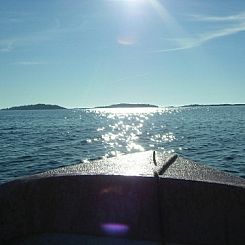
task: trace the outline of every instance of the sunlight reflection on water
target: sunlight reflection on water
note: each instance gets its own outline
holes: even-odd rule
[[[245,137],[245,119],[244,106],[236,107],[228,107],[156,108],[104,109],[81,109],[46,111],[0,111],[0,165],[1,169],[0,182],[12,179],[18,176],[28,175],[67,165],[80,163],[95,159],[100,159],[135,152],[151,150],[159,150],[165,152],[175,152],[186,157],[245,177],[244,145]]]
[[[109,108],[111,109],[105,108],[107,109],[93,109],[89,111],[95,113],[98,118],[103,118],[108,124],[102,127],[100,126],[96,129],[100,134],[99,138],[87,139],[88,144],[99,141],[107,148],[112,148],[105,155],[104,157],[115,156],[119,155],[125,152],[125,149],[129,153],[139,151],[144,151],[145,149],[143,144],[139,140],[139,139],[145,131],[144,127],[148,120],[154,116],[158,115],[160,116],[164,114],[170,113],[174,110],[177,111],[177,108]],[[174,141],[176,138],[172,131],[171,131],[160,134],[155,134],[150,136],[150,141],[157,143]],[[148,145],[153,148],[156,145],[152,144]],[[154,123],[152,123],[152,128],[154,128]]]

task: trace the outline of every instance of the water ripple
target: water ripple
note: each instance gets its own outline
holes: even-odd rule
[[[241,176],[245,176],[245,159],[244,155],[245,129],[245,107],[199,107],[195,108],[131,109],[65,110],[49,111],[0,111],[0,164],[1,168],[0,179],[1,183],[19,176],[31,174],[46,170],[93,159],[104,158],[128,153],[154,149],[169,152],[176,152],[184,156]]]

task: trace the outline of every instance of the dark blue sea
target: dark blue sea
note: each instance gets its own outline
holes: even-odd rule
[[[167,152],[175,152],[185,157],[245,178],[245,106],[212,106],[208,107],[153,108],[115,109],[90,109],[48,110],[26,111],[0,111],[0,184],[18,177],[37,173],[51,169],[87,161],[93,159],[107,158],[118,155],[150,150],[159,150]]]

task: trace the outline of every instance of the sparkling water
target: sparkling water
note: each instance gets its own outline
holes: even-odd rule
[[[168,152],[175,152],[185,157],[202,163],[240,176],[245,178],[245,106],[206,106],[202,107],[149,108],[91,109],[47,110],[27,111],[0,111],[0,184],[20,176],[32,174],[59,167],[88,161],[94,159],[106,158],[136,152],[151,150],[158,150]]]

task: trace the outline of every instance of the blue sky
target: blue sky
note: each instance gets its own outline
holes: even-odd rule
[[[239,0],[137,0],[56,0],[52,1],[48,0],[37,1],[29,0],[2,0],[0,7],[0,108],[18,105],[41,103],[57,104],[68,107],[87,107],[124,102],[135,103],[150,103],[160,105],[179,105],[197,103],[205,104],[214,103],[245,103],[245,0]]]

